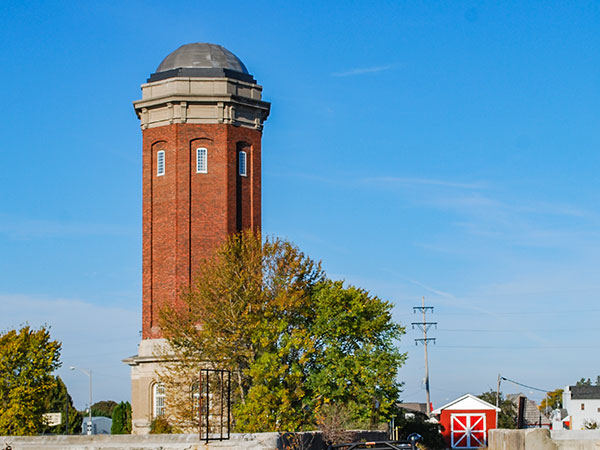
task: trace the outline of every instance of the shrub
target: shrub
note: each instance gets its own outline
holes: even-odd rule
[[[175,431],[165,416],[158,416],[152,420],[150,427],[150,434],[171,434]]]

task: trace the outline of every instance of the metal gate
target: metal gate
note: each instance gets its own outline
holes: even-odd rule
[[[484,413],[472,414],[458,413],[456,414],[451,414],[451,448],[460,449],[481,448],[486,446],[486,417]]]
[[[208,443],[209,440],[224,440],[230,438],[231,415],[230,413],[231,401],[230,395],[231,391],[231,375],[230,370],[201,369],[199,374],[198,393],[198,424],[200,440],[204,440]]]

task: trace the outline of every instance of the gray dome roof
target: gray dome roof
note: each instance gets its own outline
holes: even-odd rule
[[[249,74],[243,62],[235,55],[220,45],[205,43],[193,43],[181,46],[166,57],[157,68],[156,73],[182,68],[217,69],[228,69],[245,74]]]

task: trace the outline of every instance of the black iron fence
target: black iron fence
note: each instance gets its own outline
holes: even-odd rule
[[[198,387],[198,420],[199,438],[207,443],[211,440],[221,440],[230,439],[231,417],[231,372],[227,370],[201,369],[199,374]]]

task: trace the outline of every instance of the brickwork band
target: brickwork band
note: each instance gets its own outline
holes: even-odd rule
[[[249,228],[260,230],[261,224],[261,131],[229,124],[175,124],[143,129],[143,339],[162,337],[157,315],[164,304],[178,305],[182,289],[187,288],[201,267],[201,262],[230,234]],[[198,172],[197,150],[206,148],[205,171]],[[157,160],[159,151],[164,151],[164,174],[158,175]]]

